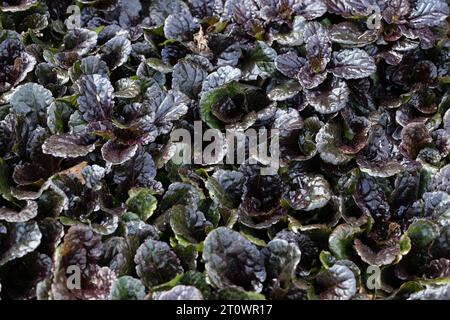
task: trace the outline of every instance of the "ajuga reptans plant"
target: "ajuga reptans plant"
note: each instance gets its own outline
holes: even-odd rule
[[[314,299],[450,299],[450,78],[449,5],[443,0],[0,0],[0,299],[110,299],[114,300],[227,299],[309,300]],[[178,129],[195,135],[200,122],[200,129],[215,129],[222,134],[250,129],[278,129],[279,167],[272,175],[261,174],[267,163],[259,158],[233,163],[222,161],[227,151],[239,152],[223,138],[214,163],[173,161],[178,148],[170,136]]]

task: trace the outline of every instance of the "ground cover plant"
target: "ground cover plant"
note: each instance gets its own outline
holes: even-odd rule
[[[309,300],[314,299],[450,299],[450,190],[449,5],[442,0],[0,0],[0,299],[110,299],[114,300],[227,299]],[[247,130],[278,129],[268,142],[278,141],[276,171],[265,175],[262,170],[271,163],[222,139],[226,132],[238,133]],[[214,161],[192,161],[199,153],[188,154],[188,162],[173,161],[179,150],[172,137],[178,129],[196,136],[199,130],[216,129]],[[242,163],[224,161],[227,153],[248,155]]]

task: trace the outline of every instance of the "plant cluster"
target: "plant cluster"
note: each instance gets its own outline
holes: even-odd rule
[[[1,299],[282,299],[450,299],[450,190],[449,5],[441,0],[0,0],[0,295]],[[280,167],[276,175],[262,175],[261,170],[267,163],[224,164],[220,159],[214,164],[176,164],[172,159],[177,149],[169,135],[180,127],[194,133],[193,121],[201,121],[204,128],[233,131],[278,128]]]

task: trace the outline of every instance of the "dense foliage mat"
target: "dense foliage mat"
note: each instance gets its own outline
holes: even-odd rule
[[[5,299],[228,299],[450,299],[450,190],[449,5],[441,0],[0,0],[0,298]],[[278,128],[280,168],[272,175],[263,174],[261,169],[269,164],[263,158],[234,164],[221,160],[232,147],[222,136],[227,132]],[[172,160],[178,150],[170,135],[177,129],[197,135],[199,120],[201,131],[211,127],[220,130],[215,162],[180,163]]]

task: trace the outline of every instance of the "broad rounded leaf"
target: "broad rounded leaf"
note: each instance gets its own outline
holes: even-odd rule
[[[374,73],[376,71],[376,67],[374,59],[370,56],[362,49],[346,49],[334,54],[333,55],[333,66],[330,70],[335,76],[347,79],[357,79],[367,77]]]
[[[295,78],[299,72],[301,68],[306,62],[305,58],[299,57],[295,52],[291,51],[290,52],[277,56],[274,61],[275,63],[276,69],[286,76],[291,78]]]
[[[167,282],[177,275],[183,272],[179,259],[171,249],[167,243],[148,239],[138,249],[134,258],[136,265],[136,272],[140,278],[147,287],[152,287]]]
[[[178,90],[191,97],[196,97],[201,90],[203,82],[206,78],[208,74],[204,66],[198,63],[193,59],[185,59],[180,61],[174,66],[173,73],[173,77],[172,84],[174,89]]]
[[[332,41],[345,45],[359,46],[363,46],[373,42],[377,40],[378,36],[378,30],[365,30],[355,23],[351,22],[341,22],[341,23],[333,25],[330,31],[330,37]]]
[[[18,87],[15,91],[10,100],[12,112],[18,115],[28,116],[31,121],[38,121],[42,123],[45,123],[46,116],[48,108],[54,100],[53,96],[51,92],[40,85],[33,83],[28,83]]]
[[[299,174],[290,176],[290,191],[287,192],[284,197],[288,202],[291,207],[297,210],[311,211],[325,206],[331,198],[332,195],[328,181],[322,175],[313,175]]]
[[[415,159],[417,156],[420,150],[432,142],[432,138],[430,133],[424,124],[414,122],[409,124],[403,128],[401,136],[402,140],[399,148],[403,155]]]
[[[262,290],[262,283],[266,278],[266,274],[263,257],[257,248],[250,242],[237,232],[224,227],[219,227],[208,234],[204,244],[203,258],[205,262],[205,267],[209,277],[213,285],[219,288],[223,288],[232,285],[236,285],[248,290],[259,292]]]
[[[202,87],[202,92],[206,92],[210,90],[228,83],[239,80],[242,74],[240,69],[229,66],[223,66],[225,67],[220,67],[215,71],[211,73],[207,76],[203,82]]]
[[[25,256],[28,253],[34,251],[39,245],[41,241],[42,235],[36,222],[34,221],[29,221],[27,222],[21,222],[15,223],[8,225],[8,233],[7,238],[3,240],[2,247],[3,250],[0,254],[0,267],[9,261]]]
[[[410,238],[413,246],[420,247],[418,248],[423,248],[429,245],[435,239],[439,236],[439,227],[430,221],[423,219],[417,221],[410,225],[407,231],[407,234]]]
[[[83,115],[83,119],[89,122],[100,121],[110,119],[112,115],[112,111],[114,104],[113,97],[114,99],[114,89],[107,77],[103,75],[94,74],[85,76],[78,81],[78,85],[80,94],[78,98],[79,110]]]
[[[26,202],[26,206],[19,211],[6,207],[0,207],[0,220],[3,220],[7,222],[25,222],[30,220],[36,217],[38,213],[38,205],[35,201],[27,200]]]
[[[132,145],[124,145],[117,142],[118,141],[110,140],[103,145],[101,150],[103,158],[107,161],[115,165],[122,164],[131,159],[136,153],[138,149],[138,144]]]
[[[349,100],[349,89],[346,83],[342,79],[334,78],[330,81],[327,81],[323,84],[313,90],[307,90],[305,93],[306,101],[318,112],[324,114],[330,114],[338,111],[344,108]]]
[[[266,261],[267,279],[276,279],[283,285],[288,285],[291,281],[295,273],[296,268],[300,260],[301,253],[297,245],[293,244],[281,239],[274,239],[269,242],[267,246],[262,252]]]
[[[61,134],[57,135],[54,135],[45,140],[44,144],[42,146],[43,153],[52,155],[56,157],[69,158],[74,158],[87,155],[95,150],[95,144],[89,144],[85,136],[74,134]]]
[[[347,266],[335,264],[327,270],[321,272],[317,277],[315,281],[320,288],[322,288],[319,293],[320,298],[326,300],[350,300],[356,293],[356,281],[354,273]]]
[[[164,33],[167,39],[174,39],[180,41],[184,41],[191,40],[193,33],[201,26],[194,19],[190,14],[184,13],[177,14],[172,14],[167,17],[165,21],[164,28]]]
[[[153,196],[152,191],[148,189],[143,188],[141,189],[131,189],[129,192],[129,197],[126,203],[129,211],[138,214],[140,218],[144,221],[151,217],[156,209],[157,205],[157,199]]]
[[[176,205],[170,209],[170,224],[175,235],[180,236],[188,241],[192,243],[198,243],[202,241],[206,236],[206,227],[212,227],[211,223],[207,221],[203,213],[190,207],[188,207],[181,205]]]
[[[443,22],[447,18],[449,14],[449,6],[445,1],[441,0],[418,0],[414,8],[409,16],[409,23],[415,28],[428,27],[432,27],[437,26]]]
[[[144,300],[146,294],[145,292],[145,288],[141,281],[130,276],[124,276],[117,279],[114,283],[112,287],[109,299],[112,300]]]
[[[107,63],[109,67],[113,70],[122,65],[127,61],[132,50],[131,43],[126,34],[121,33],[117,35],[113,38],[108,41],[104,46],[102,50],[103,53],[101,57]]]
[[[320,129],[316,136],[317,149],[321,157],[324,161],[335,165],[344,164],[351,160],[351,156],[348,155],[339,150],[338,145],[337,139],[340,134],[340,130],[338,124],[332,123],[328,123]]]

